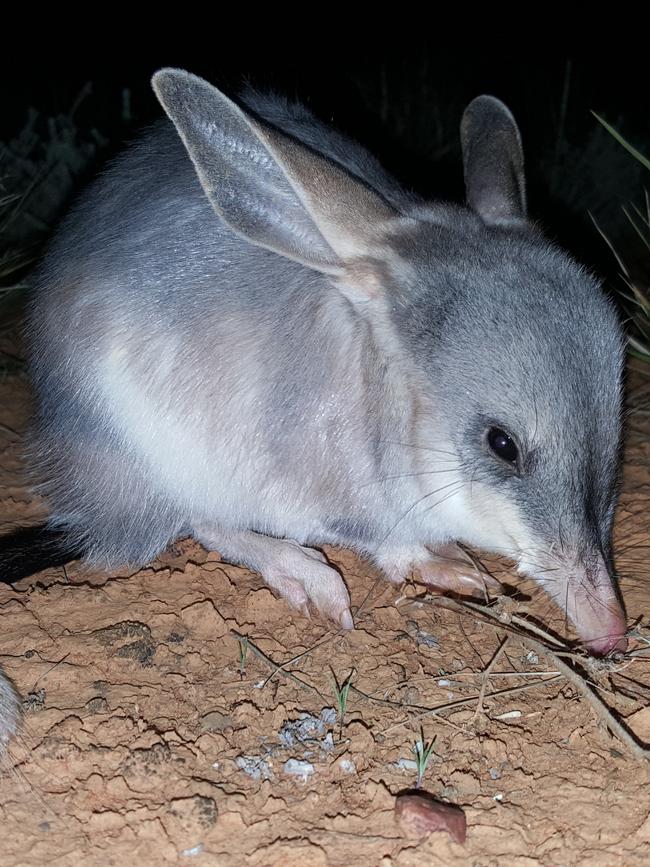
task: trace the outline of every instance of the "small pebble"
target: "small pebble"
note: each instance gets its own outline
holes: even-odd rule
[[[305,783],[314,772],[314,766],[308,762],[291,758],[283,766],[284,773],[300,778]]]
[[[435,831],[446,831],[455,842],[463,844],[466,838],[466,818],[463,810],[456,806],[440,802],[424,794],[416,793],[406,793],[397,796],[395,806],[395,814],[401,828],[407,836],[414,838],[421,838]]]
[[[418,765],[416,761],[410,759],[400,758],[394,765],[400,770],[405,770],[411,772],[418,772]]]
[[[235,758],[235,765],[255,781],[264,780],[268,780],[272,778],[270,764],[259,756],[250,756],[242,755]]]
[[[335,708],[324,708],[320,714],[320,718],[323,723],[327,725],[332,725],[336,722],[337,718],[337,714]]]

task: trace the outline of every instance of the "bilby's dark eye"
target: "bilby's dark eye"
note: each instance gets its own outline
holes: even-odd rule
[[[516,464],[518,460],[518,450],[515,442],[509,434],[500,428],[492,427],[487,431],[487,441],[490,448],[499,458],[511,464]]]

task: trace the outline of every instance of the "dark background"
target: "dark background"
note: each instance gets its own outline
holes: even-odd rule
[[[463,107],[478,93],[492,93],[509,104],[521,128],[525,146],[531,214],[548,232],[603,275],[616,279],[617,265],[589,218],[591,212],[632,266],[642,272],[647,253],[620,209],[631,201],[642,207],[647,173],[596,121],[590,110],[599,112],[646,155],[650,149],[647,55],[642,39],[637,51],[628,39],[637,27],[631,18],[623,55],[617,36],[605,27],[598,37],[580,30],[559,40],[560,24],[544,36],[534,18],[524,25],[519,37],[482,35],[478,24],[471,41],[461,29],[417,19],[385,30],[382,39],[321,26],[316,17],[306,31],[310,38],[274,34],[261,41],[265,25],[258,22],[256,42],[247,35],[245,23],[220,25],[205,20],[193,35],[190,10],[176,37],[158,38],[153,29],[136,34],[126,18],[117,21],[109,7],[97,7],[97,18],[75,36],[41,33],[39,39],[0,59],[3,87],[0,142],[5,142],[0,174],[6,190],[21,193],[37,179],[47,178],[39,192],[30,191],[24,219],[14,219],[4,243],[40,245],[75,192],[141,128],[162,114],[148,83],[152,72],[164,65],[186,67],[235,96],[245,82],[287,93],[308,103],[315,112],[369,146],[403,182],[429,196],[461,200],[463,195],[458,126]],[[81,153],[60,171],[61,148],[47,147],[61,118],[67,118],[64,134]],[[494,7],[507,21],[506,7]],[[248,13],[253,22],[257,13],[251,8]]]

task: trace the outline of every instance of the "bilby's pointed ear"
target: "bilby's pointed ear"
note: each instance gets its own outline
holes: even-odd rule
[[[492,96],[482,95],[473,100],[465,110],[461,123],[461,133],[467,201],[470,206],[487,224],[510,225],[526,220],[526,201],[523,152],[519,130],[510,110],[499,100]]]
[[[176,128],[189,154],[201,183],[214,209],[233,230],[251,242],[325,273],[340,274],[345,261],[364,256],[377,236],[380,225],[394,216],[394,211],[380,196],[337,164],[312,151],[306,146],[249,115],[210,84],[182,70],[162,69],[153,76],[152,85],[157,96]]]

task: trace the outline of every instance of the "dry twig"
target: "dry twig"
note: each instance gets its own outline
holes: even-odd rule
[[[462,602],[443,597],[436,597],[434,603],[460,613],[470,613],[482,620],[488,619],[497,628],[516,635],[529,647],[556,667],[560,672],[587,700],[599,718],[621,742],[625,744],[637,758],[650,759],[650,750],[637,740],[633,732],[615,717],[613,713],[596,693],[583,675],[566,662],[565,658],[573,658],[577,655],[567,649],[557,650],[558,640],[553,639],[553,647],[548,646],[547,637],[543,631],[536,627],[535,634],[544,636],[543,641],[530,634],[529,625],[519,618],[511,617],[511,624],[501,622],[497,611],[472,602]],[[514,629],[512,624],[516,624],[518,628]]]

